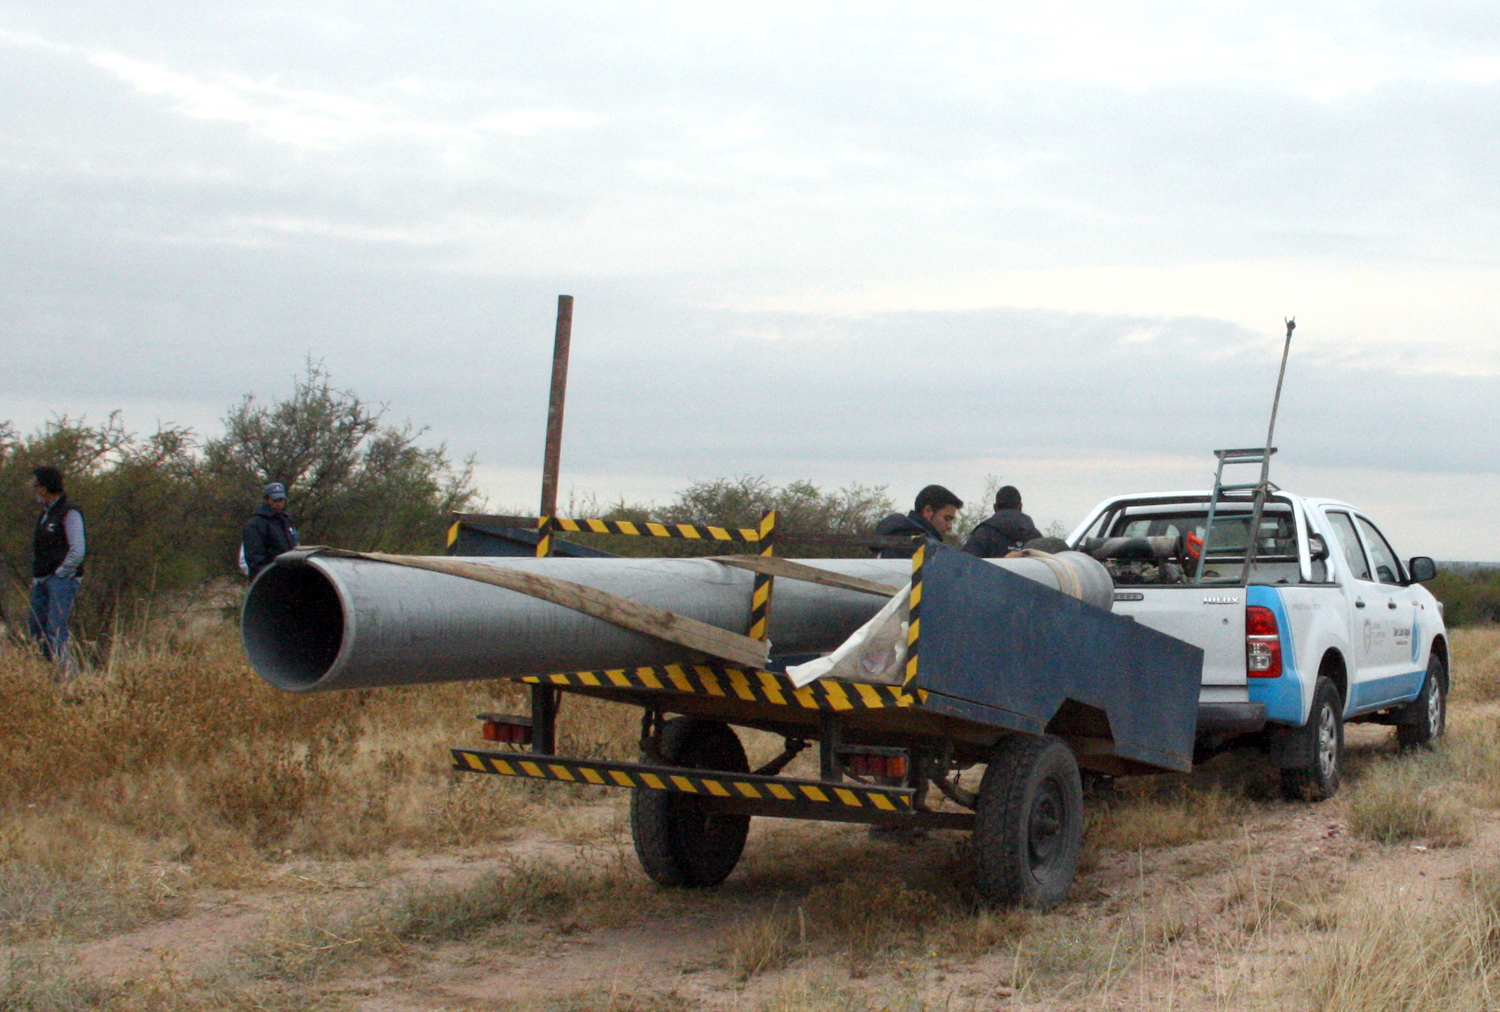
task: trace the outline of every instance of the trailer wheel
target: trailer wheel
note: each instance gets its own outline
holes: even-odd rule
[[[1307,757],[1307,764],[1281,769],[1281,794],[1287,800],[1324,801],[1334,796],[1340,787],[1343,749],[1342,697],[1331,680],[1320,676],[1316,683],[1309,719],[1303,727],[1293,730],[1292,734],[1302,738],[1300,753]]]
[[[973,838],[978,893],[990,904],[1048,908],[1064,900],[1072,883],[1081,851],[1084,825],[1082,788],[1078,766],[1070,748],[1057,737],[1018,735],[1002,740],[992,752],[980,787]]]
[[[707,887],[721,883],[736,866],[745,845],[751,816],[709,812],[704,798],[692,794],[635,788],[631,800],[631,827],[636,852],[643,869],[652,880],[664,886]],[[729,772],[749,772],[745,751],[735,732],[722,721],[677,716],[664,724],[661,740],[661,760],[670,765]]]
[[[1441,658],[1435,651],[1430,658],[1422,690],[1416,699],[1406,707],[1396,728],[1398,746],[1403,752],[1429,747],[1444,734],[1446,721],[1446,670]]]

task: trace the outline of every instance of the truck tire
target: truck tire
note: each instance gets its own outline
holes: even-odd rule
[[[1018,735],[1004,739],[993,749],[979,790],[973,839],[977,891],[990,904],[1048,908],[1064,900],[1071,886],[1081,852],[1084,824],[1082,788],[1079,770],[1071,749],[1057,737]]]
[[[637,787],[633,789],[630,812],[633,841],[639,861],[649,878],[664,886],[697,888],[718,885],[731,873],[743,852],[751,816],[709,812],[706,799],[697,795]],[[749,772],[745,751],[735,732],[722,721],[678,716],[664,723],[660,745],[661,760],[668,765],[729,772]]]
[[[1447,684],[1445,664],[1435,651],[1430,657],[1422,689],[1418,697],[1401,712],[1396,729],[1398,746],[1403,752],[1429,747],[1444,734],[1446,723],[1446,704]]]
[[[1281,792],[1284,799],[1320,802],[1333,797],[1340,787],[1343,755],[1342,699],[1336,686],[1327,677],[1318,677],[1307,724],[1290,732],[1302,738],[1300,753],[1308,757],[1308,764],[1281,769]]]

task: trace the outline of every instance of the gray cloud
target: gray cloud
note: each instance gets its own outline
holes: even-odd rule
[[[902,5],[740,8],[663,5],[316,4],[241,7],[12,4],[0,18],[0,402],[0,416],[24,422],[113,400],[196,421],[247,391],[276,396],[310,354],[342,381],[498,469],[532,467],[538,452],[553,298],[562,290],[580,297],[567,459],[571,468],[668,482],[730,471],[867,480],[927,462],[1190,455],[1259,438],[1274,375],[1276,343],[1216,314],[1041,311],[875,312],[819,303],[832,293],[925,284],[940,307],[951,279],[1025,269],[1132,265],[1163,269],[1293,257],[1354,274],[1366,268],[1490,269],[1497,255],[1500,56],[1493,16],[1459,3],[1410,9],[1388,5],[1114,13],[1107,4],[1041,17],[1023,6],[956,5],[941,19]],[[1485,321],[1374,346],[1335,320],[1320,330],[1313,305],[1288,384],[1282,441],[1301,466],[1492,476],[1494,448],[1483,425],[1497,382],[1452,365],[1493,360],[1497,342]],[[1441,344],[1446,372],[1431,372],[1428,351]],[[1281,292],[1264,292],[1273,331]]]

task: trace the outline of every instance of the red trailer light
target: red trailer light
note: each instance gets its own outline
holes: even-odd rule
[[[1261,606],[1249,606],[1246,610],[1246,644],[1247,676],[1254,678],[1279,678],[1282,673],[1282,659],[1279,628],[1274,613],[1268,608]]]
[[[906,756],[858,753],[846,754],[849,771],[856,776],[869,777],[883,777],[904,780],[907,770]]]
[[[532,741],[532,733],[531,718],[496,714],[483,714],[479,716],[483,723],[481,731],[484,740],[515,745],[529,745]]]

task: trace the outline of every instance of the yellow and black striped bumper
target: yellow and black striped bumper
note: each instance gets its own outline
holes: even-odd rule
[[[517,681],[563,688],[614,689],[699,695],[813,710],[838,711],[911,707],[918,704],[922,690],[912,693],[899,686],[847,683],[821,679],[798,689],[786,676],[770,672],[721,666],[675,664],[665,666],[599,670],[520,677]]]
[[[709,798],[813,805],[866,810],[872,813],[896,815],[911,811],[911,789],[872,786],[856,783],[835,783],[742,773],[721,773],[698,769],[595,760],[583,760],[528,753],[453,748],[454,770],[598,785],[639,788],[695,794]]]

